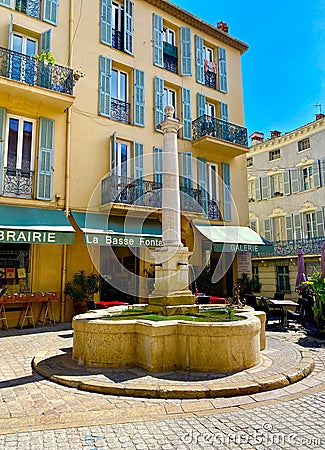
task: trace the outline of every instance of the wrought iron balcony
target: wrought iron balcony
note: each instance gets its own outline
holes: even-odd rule
[[[41,18],[41,0],[16,0],[15,3],[15,10],[23,13],[32,17],[39,19]]]
[[[216,74],[212,71],[205,71],[204,75],[205,79],[205,85],[211,88],[216,89]]]
[[[45,88],[54,91],[72,95],[73,93],[73,70],[70,68],[57,65],[53,65],[47,64],[43,61],[39,61],[32,56],[30,56],[0,47],[0,76],[4,77],[30,85]]]
[[[248,143],[247,136],[247,129],[238,125],[207,115],[203,115],[192,122],[193,140],[197,140],[205,136],[209,136],[243,146],[247,147]]]
[[[112,28],[112,47],[118,50],[123,51],[124,51],[124,33],[114,28]]]
[[[272,242],[274,249],[272,253],[268,252],[266,248],[261,247],[259,251],[257,256],[262,257],[271,256],[296,256],[300,248],[305,255],[313,255],[317,254],[320,255],[322,251],[321,248],[322,244],[325,239],[325,237],[319,237],[317,238],[308,238],[296,240],[276,241]]]
[[[178,48],[175,46],[166,42],[163,42],[163,57],[164,67],[165,69],[174,73],[178,73]]]
[[[109,203],[114,203],[125,204],[158,208],[162,208],[162,184],[157,182],[139,179],[133,179],[111,175],[102,180],[101,201],[102,205]],[[184,211],[201,212],[201,209],[199,205],[200,195],[200,190],[196,189],[181,187],[181,209]]]
[[[6,167],[4,170],[4,175],[3,196],[10,196],[28,198],[32,198],[33,196],[34,176],[34,172],[32,171]]]
[[[130,123],[130,103],[125,102],[117,99],[115,98],[111,98],[111,119],[114,120],[128,124]]]
[[[222,220],[220,209],[220,202],[215,200],[208,200],[208,213],[207,215],[209,220]]]

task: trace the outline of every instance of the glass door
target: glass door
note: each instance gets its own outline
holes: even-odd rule
[[[11,77],[12,79],[34,85],[36,77],[36,61],[33,57],[37,52],[38,43],[37,40],[22,34],[14,33],[12,40],[12,49],[13,51],[11,61]]]

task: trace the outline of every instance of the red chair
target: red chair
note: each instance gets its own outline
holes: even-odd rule
[[[108,302],[95,302],[95,305],[96,309],[106,309],[114,306],[127,305],[128,305],[128,303],[116,301],[112,301]]]
[[[225,298],[223,298],[215,296],[210,296],[210,303],[213,304],[225,304],[227,303]]]

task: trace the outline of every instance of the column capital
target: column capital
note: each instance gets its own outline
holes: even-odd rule
[[[164,134],[168,133],[172,133],[176,134],[180,128],[181,129],[183,127],[183,123],[173,117],[175,109],[172,105],[169,105],[165,107],[164,111],[166,115],[166,119],[159,124],[160,129],[162,130]]]

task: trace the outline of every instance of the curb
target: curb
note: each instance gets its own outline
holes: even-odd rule
[[[203,381],[192,386],[188,384],[179,386],[175,385],[164,385],[162,380],[158,386],[145,385],[135,382],[131,385],[127,385],[123,382],[119,383],[102,382],[94,380],[88,381],[80,381],[77,374],[73,376],[60,374],[60,367],[52,367],[46,362],[50,352],[51,346],[49,349],[41,351],[33,358],[32,365],[38,374],[51,381],[65,386],[75,388],[83,391],[94,392],[109,395],[144,398],[165,399],[210,399],[222,397],[233,397],[254,394],[273,390],[286,387],[299,381],[307,377],[314,369],[315,365],[314,361],[305,350],[300,352],[301,356],[301,361],[295,366],[281,373],[276,373],[263,377],[262,374],[252,381],[243,381],[235,383],[221,383],[217,381],[207,384]],[[76,365],[76,369],[80,371],[80,375],[86,375],[86,370]],[[57,358],[62,358],[63,355],[57,355]]]

